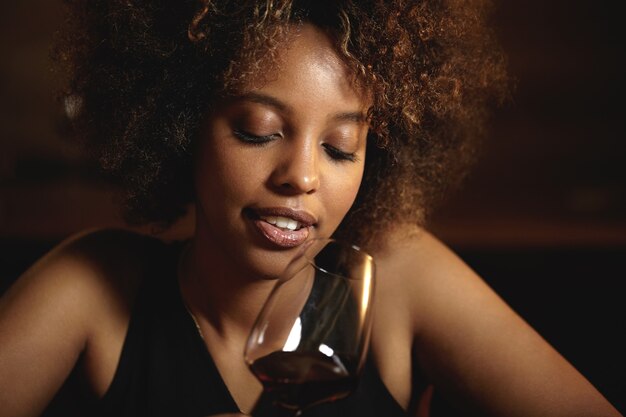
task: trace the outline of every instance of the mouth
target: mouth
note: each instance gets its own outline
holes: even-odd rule
[[[306,241],[311,231],[317,224],[315,217],[305,211],[295,210],[283,207],[273,207],[269,208],[248,208],[244,210],[245,215],[251,220],[257,230],[265,240],[276,246],[283,248],[292,248],[298,246]]]

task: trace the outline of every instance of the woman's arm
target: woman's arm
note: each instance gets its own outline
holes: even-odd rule
[[[0,416],[33,416],[41,413],[68,376],[85,346],[87,335],[87,318],[82,312],[86,310],[83,286],[80,277],[83,268],[77,260],[67,254],[64,245],[45,256],[24,274],[8,291],[0,301],[0,404]]]
[[[0,405],[0,417],[32,416],[39,415],[49,403],[79,360],[93,388],[103,391],[108,386],[116,365],[128,318],[128,306],[126,294],[130,294],[131,282],[129,274],[114,273],[129,269],[117,266],[128,262],[129,243],[111,245],[119,232],[103,231],[75,237],[61,244],[26,271],[0,300]]]
[[[386,268],[403,277],[413,320],[414,341],[414,359],[433,382],[437,390],[463,409],[480,415],[509,416],[620,416],[618,412],[584,377],[513,311],[466,265],[447,248],[428,233],[422,232],[401,245]]]

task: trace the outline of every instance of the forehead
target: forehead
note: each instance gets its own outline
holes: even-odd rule
[[[341,101],[348,105],[361,109],[369,107],[369,97],[364,89],[357,87],[354,75],[336,51],[333,41],[324,31],[310,24],[304,24],[296,26],[292,26],[289,32],[281,42],[274,61],[260,66],[259,72],[253,75],[242,87],[239,93],[244,93],[260,91],[282,95],[288,92],[293,100],[299,99]]]

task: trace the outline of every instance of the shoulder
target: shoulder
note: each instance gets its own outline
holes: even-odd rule
[[[412,335],[417,336],[427,333],[438,332],[439,326],[453,324],[457,326],[474,317],[484,308],[495,305],[501,306],[501,300],[477,274],[450,248],[427,230],[413,226],[387,233],[384,246],[374,252],[378,273],[379,292],[386,304],[392,304],[394,308],[404,310]]]
[[[121,345],[133,297],[150,254],[158,245],[156,240],[121,230],[100,230],[84,232],[66,239],[26,271],[0,299],[0,381],[12,379],[12,385],[0,384],[0,400],[10,398],[16,412],[27,404],[29,409],[40,410],[49,401],[79,360],[95,353],[93,346],[110,347]],[[108,364],[104,370],[102,364],[113,363],[113,358],[107,362],[99,359],[99,370],[95,371],[103,388],[111,373]],[[9,374],[12,378],[4,379]]]
[[[130,301],[141,279],[141,271],[147,267],[150,253],[156,251],[159,245],[155,239],[122,230],[92,230],[80,233],[65,240],[31,266],[4,295],[0,307],[0,313],[7,309],[13,311],[11,315],[36,321],[38,315],[58,314],[57,321],[75,333],[81,333],[80,338],[88,337],[88,332],[101,317],[99,316],[115,309],[123,309]]]
[[[617,415],[607,402],[580,374],[519,316],[468,266],[447,247],[426,231],[415,230],[390,235],[385,248],[373,254],[378,261],[381,306],[384,311],[400,311],[397,315],[404,323],[405,341],[411,344],[412,362],[446,397],[464,409],[475,410],[477,414],[504,415],[514,412],[525,415]]]
[[[17,288],[34,285],[44,285],[50,290],[60,292],[68,288],[88,292],[90,288],[99,290],[100,295],[104,295],[100,290],[108,289],[124,292],[130,291],[137,283],[139,276],[138,272],[145,267],[150,253],[157,250],[158,244],[155,239],[140,235],[129,231],[114,229],[102,229],[85,231],[70,237],[63,241],[26,271],[16,284]]]
[[[455,286],[448,280],[452,274],[460,281],[472,280],[473,272],[445,245],[426,230],[411,225],[388,232],[381,236],[385,243],[369,249],[374,258],[376,266],[375,320],[372,335],[372,348],[381,377],[392,395],[403,407],[408,408],[420,396],[425,385],[425,377],[414,361],[415,348],[421,344],[416,342],[417,338],[430,338],[429,328],[437,327],[441,321],[441,316],[447,314],[445,307],[446,295],[451,287]]]
[[[165,245],[157,239],[121,229],[102,229],[86,231],[71,237],[64,241],[34,265],[21,279],[35,288],[44,286],[47,294],[53,294],[60,300],[67,299],[63,305],[66,311],[82,321],[88,341],[93,339],[98,333],[102,333],[107,323],[119,322],[122,327],[127,322],[135,295],[147,270],[152,267],[151,263],[162,258],[158,255]]]
[[[442,267],[467,267],[452,250],[426,229],[415,226],[407,226],[389,231],[383,235],[384,243],[373,250],[378,263],[384,264],[393,263],[410,264],[415,267],[418,262],[421,270],[428,268],[436,267],[437,270]]]
[[[472,291],[482,291],[487,287],[470,267],[446,245],[425,229],[411,226],[389,232],[385,236],[385,245],[373,251],[378,273],[378,283],[380,296],[393,302],[396,308],[403,307],[409,315],[415,330],[420,330],[429,322],[430,316],[438,311],[436,307],[444,307],[451,294],[461,288]]]

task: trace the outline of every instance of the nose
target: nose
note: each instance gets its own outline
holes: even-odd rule
[[[305,141],[293,141],[291,145],[283,148],[279,157],[279,161],[276,165],[276,167],[272,174],[271,182],[276,189],[283,193],[296,194],[309,194],[314,192],[319,188],[320,184],[318,153],[312,140],[307,143],[302,143]]]

